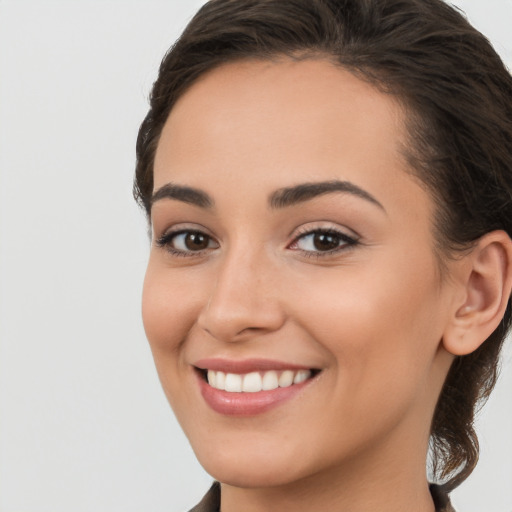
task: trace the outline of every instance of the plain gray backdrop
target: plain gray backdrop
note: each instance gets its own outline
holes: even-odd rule
[[[136,133],[147,107],[146,99],[161,57],[203,1],[152,0],[98,1],[74,0],[0,0],[0,512],[179,512],[196,503],[212,481],[198,465],[162,394],[140,320],[140,292],[148,250],[145,221],[131,198]],[[479,419],[482,461],[472,477],[453,496],[459,512],[512,512],[512,352],[509,345],[499,386]],[[461,0],[456,3],[491,40],[510,68],[512,61],[512,0]]]

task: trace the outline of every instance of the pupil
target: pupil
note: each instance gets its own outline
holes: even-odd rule
[[[313,241],[315,248],[321,251],[325,251],[334,249],[338,247],[339,241],[337,236],[329,234],[322,233],[314,234],[314,239]]]
[[[185,239],[185,244],[188,250],[200,250],[208,248],[208,238],[206,235],[199,233],[188,233]]]

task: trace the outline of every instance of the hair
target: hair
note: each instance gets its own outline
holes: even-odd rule
[[[139,130],[136,149],[137,160],[133,195],[149,216],[153,183],[153,165],[160,134],[173,106],[186,89],[205,73],[225,63],[244,59],[325,58],[372,84],[384,93],[393,95],[405,107],[408,138],[404,152],[412,172],[428,190],[436,203],[434,227],[437,248],[447,258],[469,248],[484,234],[494,230],[504,230],[512,236],[512,77],[486,38],[471,25],[461,13],[441,0],[212,0],[201,8],[163,59],[150,96],[150,108]],[[431,427],[431,451],[434,476],[448,493],[473,471],[478,459],[478,441],[473,425],[476,412],[492,391],[498,376],[500,351],[511,323],[511,298],[499,326],[475,352],[455,359],[450,369],[436,407]]]

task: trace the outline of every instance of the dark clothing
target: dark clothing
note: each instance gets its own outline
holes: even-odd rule
[[[220,483],[215,482],[199,504],[192,508],[189,512],[220,512]],[[430,489],[436,509],[436,512],[455,512],[450,502],[449,498],[446,494],[442,493],[439,487],[431,483]]]
[[[218,482],[214,482],[212,486],[208,492],[203,498],[200,503],[190,510],[189,512],[220,512],[220,485]]]

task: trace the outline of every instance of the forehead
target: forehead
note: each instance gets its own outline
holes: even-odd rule
[[[334,179],[351,181],[376,196],[388,194],[391,204],[400,194],[402,202],[412,196],[403,188],[418,187],[416,181],[412,180],[402,153],[406,138],[404,111],[393,96],[384,94],[343,68],[325,60],[293,60],[284,58],[276,61],[243,61],[226,64],[210,71],[195,82],[177,101],[164,127],[155,158],[155,190],[171,181],[202,188],[218,187],[222,183],[236,183],[240,190],[252,194],[264,189],[268,192],[294,183]],[[414,190],[418,194],[424,194],[424,190]]]
[[[299,152],[316,147],[320,151],[339,149],[349,153],[356,139],[370,151],[381,151],[383,157],[387,155],[399,156],[404,132],[404,113],[392,96],[385,95],[344,69],[325,60],[294,61],[289,59],[275,61],[244,61],[227,64],[214,69],[201,77],[182,95],[174,106],[164,128],[156,156],[157,171],[161,160],[171,158],[175,162],[185,155],[199,157],[199,143],[203,144],[203,150],[208,154],[235,153],[239,158],[245,149],[257,147],[263,151],[278,148]],[[195,154],[191,155],[191,148],[195,148]]]

